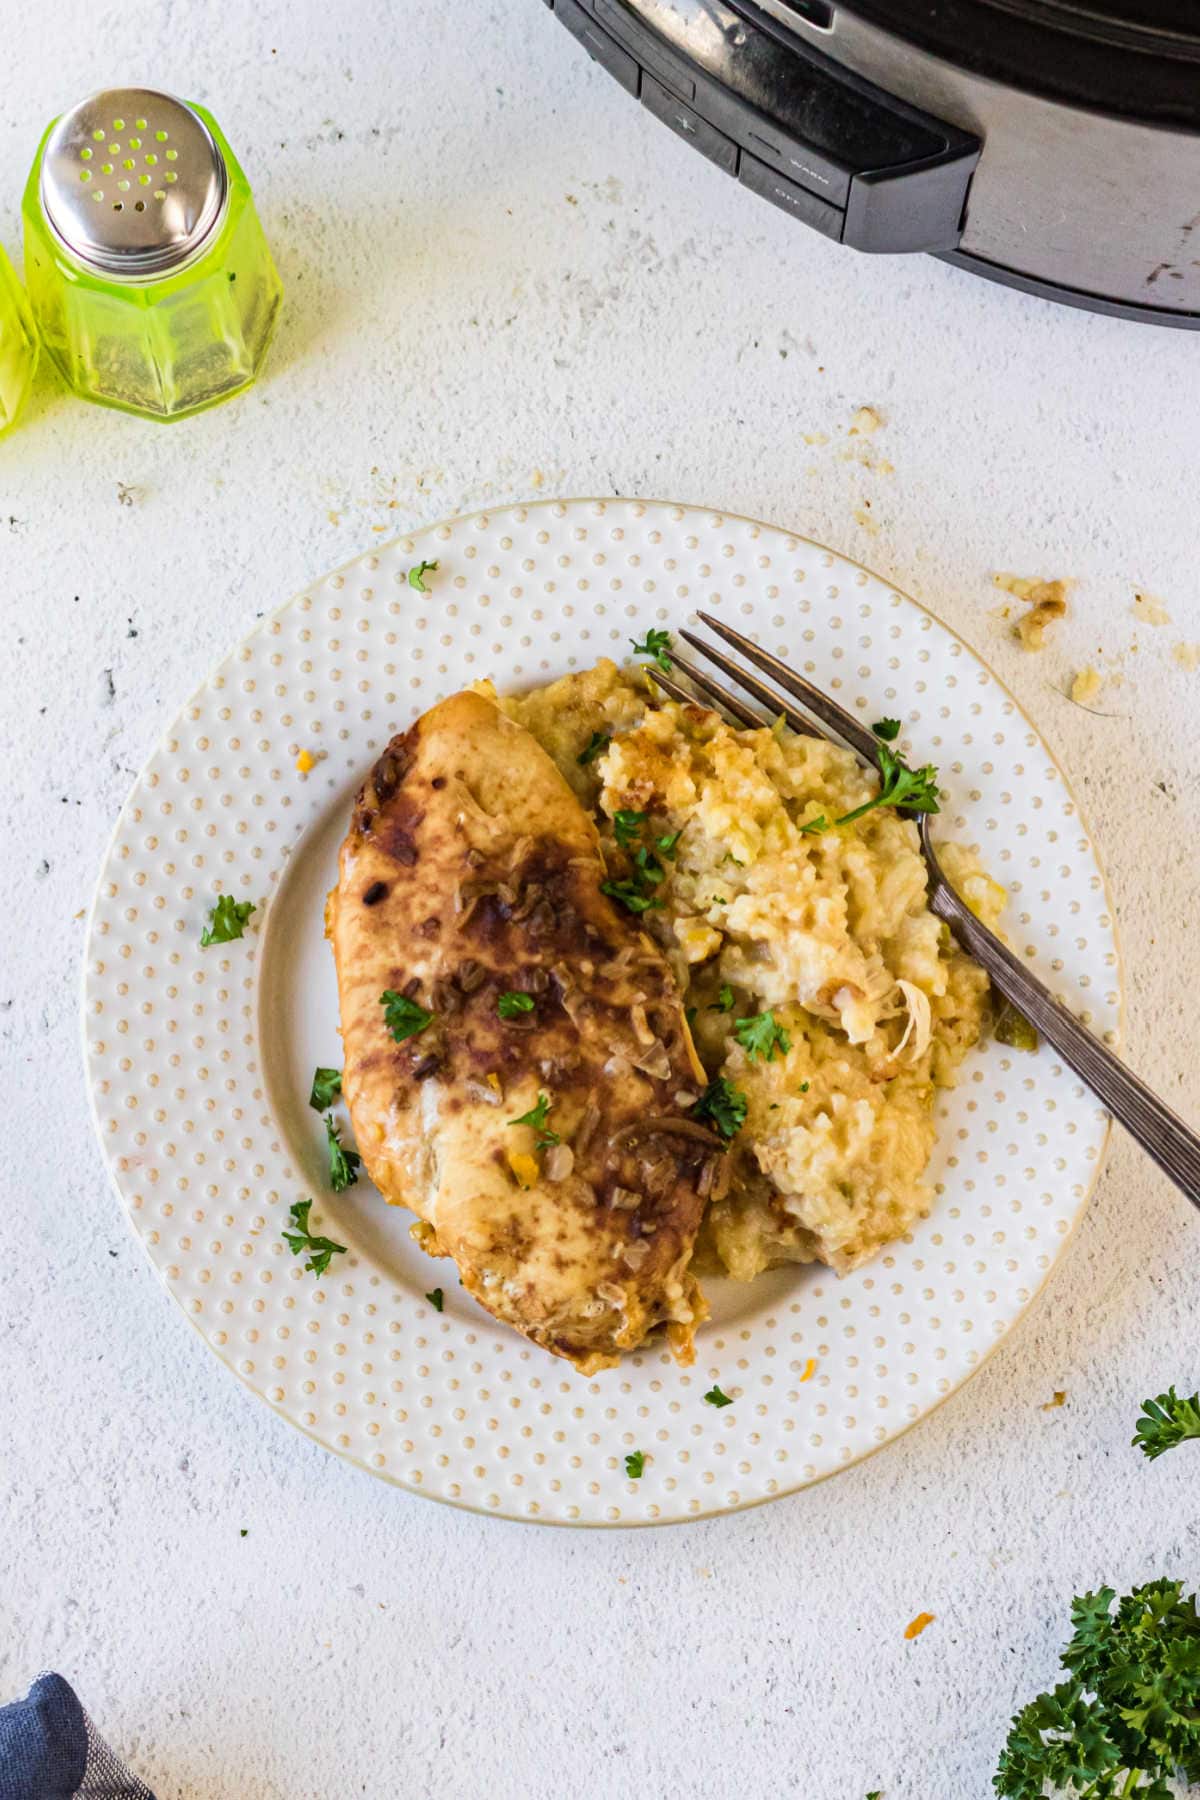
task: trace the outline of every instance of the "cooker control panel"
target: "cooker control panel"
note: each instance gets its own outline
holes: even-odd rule
[[[753,191],[837,241],[867,252],[947,251],[956,247],[961,237],[970,182],[982,148],[979,138],[902,102],[821,54],[747,0],[545,0],[583,47],[668,127]]]

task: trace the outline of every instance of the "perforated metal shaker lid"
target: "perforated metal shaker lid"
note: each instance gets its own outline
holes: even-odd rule
[[[57,122],[45,146],[40,179],[41,202],[47,220],[68,251],[79,261],[111,278],[141,280],[175,271],[199,252],[222,218],[229,188],[224,159],[207,126],[189,106],[171,95],[143,88],[114,88],[101,91],[80,103]]]

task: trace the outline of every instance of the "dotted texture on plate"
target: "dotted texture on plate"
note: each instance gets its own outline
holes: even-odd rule
[[[1117,947],[1097,857],[1063,776],[1011,696],[970,650],[915,603],[846,559],[776,528],[683,506],[614,500],[551,502],[454,520],[364,556],[289,603],[229,657],[182,712],[135,785],[121,816],[93,904],[86,956],[83,1035],[98,1131],[128,1216],[169,1290],[216,1352],[256,1394],[327,1447],[427,1496],[511,1517],[560,1523],[641,1525],[735,1510],[821,1479],[893,1438],[958,1386],[1022,1314],[1065,1246],[1099,1171],[1106,1114],[1046,1046],[1034,1057],[990,1043],[967,1058],[957,1090],[939,1096],[932,1212],[908,1238],[844,1280],[816,1267],[775,1272],[745,1287],[718,1283],[693,1370],[678,1370],[658,1345],[589,1381],[491,1321],[458,1288],[452,1264],[423,1259],[407,1240],[408,1215],[385,1207],[365,1179],[343,1196],[327,1191],[321,1120],[305,1106],[313,1063],[338,1063],[335,987],[319,911],[355,786],[389,736],[443,696],[486,674],[504,688],[533,684],[625,649],[649,624],[682,625],[698,606],[724,615],[869,719],[899,715],[916,759],[938,763],[947,795],[938,835],[974,844],[1011,894],[1006,926],[1016,947],[1080,1016],[1113,1042],[1121,1013]],[[290,1204],[312,1195],[312,1225],[349,1247],[317,1280],[280,1238]],[[201,950],[201,926],[218,892],[258,903],[244,940]],[[423,595],[406,578],[420,557],[440,563]],[[735,1401],[719,1410],[702,1401],[715,1380]],[[627,1478],[624,1457],[644,1452],[643,1477]],[[439,1282],[446,1291],[442,1314],[425,1297]]]

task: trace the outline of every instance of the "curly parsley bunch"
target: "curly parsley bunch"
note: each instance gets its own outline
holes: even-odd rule
[[[1200,1782],[1200,1622],[1194,1594],[1184,1597],[1182,1583],[1162,1580],[1143,1585],[1118,1601],[1111,1587],[1075,1598],[1072,1607],[1073,1636],[1061,1658],[1071,1677],[1027,1705],[1015,1717],[993,1782],[997,1794],[1009,1800],[1039,1800],[1056,1793],[1093,1800],[1173,1800],[1172,1778]]]

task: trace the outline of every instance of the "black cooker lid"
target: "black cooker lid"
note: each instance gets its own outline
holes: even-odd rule
[[[977,73],[1069,103],[1152,123],[1200,129],[1200,0],[852,0],[841,6],[834,9],[856,14],[905,40]],[[807,10],[803,0],[787,0],[802,17]]]

